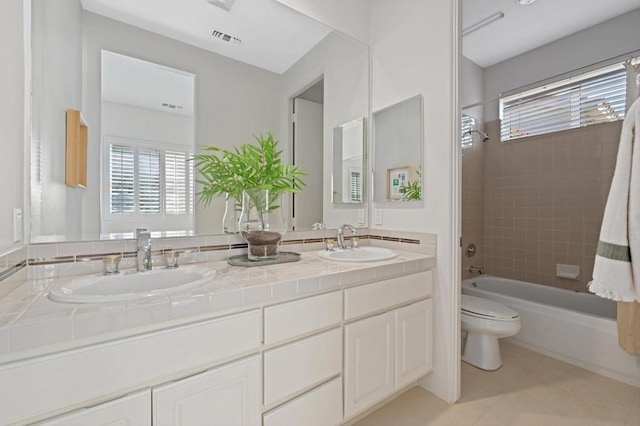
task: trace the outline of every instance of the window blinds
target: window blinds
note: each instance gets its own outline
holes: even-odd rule
[[[461,140],[461,144],[462,148],[466,148],[473,145],[473,136],[470,132],[475,128],[476,124],[476,119],[473,117],[463,113],[462,118],[461,133],[462,131]]]
[[[189,157],[189,152],[173,150],[167,150],[118,144],[108,144],[109,189],[109,210],[111,214],[129,215],[137,213],[143,215],[155,214],[180,215],[193,214],[193,196],[194,190],[192,162],[188,161]]]
[[[501,137],[502,141],[588,126],[594,124],[624,119],[626,94],[625,71],[617,65],[543,87],[516,94],[500,99]]]

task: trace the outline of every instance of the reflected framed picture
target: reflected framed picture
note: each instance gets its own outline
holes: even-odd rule
[[[406,188],[412,177],[412,171],[411,166],[401,166],[403,167],[398,167],[387,169],[387,200],[403,200],[405,197]]]

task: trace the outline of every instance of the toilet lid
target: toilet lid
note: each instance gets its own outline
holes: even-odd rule
[[[490,300],[474,296],[462,294],[462,312],[471,314],[475,316],[481,316],[499,319],[514,319],[519,317],[518,312],[500,303]]]

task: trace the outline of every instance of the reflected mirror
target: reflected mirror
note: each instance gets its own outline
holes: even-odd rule
[[[374,199],[376,203],[410,201],[422,201],[423,118],[422,95],[418,95],[373,113],[374,169]]]
[[[270,131],[280,143],[283,160],[293,163],[292,129],[289,122],[290,100],[322,76],[324,96],[321,142],[322,170],[309,174],[305,180],[322,190],[322,210],[307,221],[298,216],[298,224],[322,221],[329,227],[352,222],[364,227],[360,213],[333,204],[330,198],[332,129],[354,118],[369,115],[369,55],[367,46],[341,34],[273,0],[236,0],[230,12],[203,0],[138,0],[130,2],[115,2],[108,0],[32,0],[32,74],[31,213],[31,242],[90,240],[109,237],[110,233],[140,226],[155,230],[150,216],[134,218],[118,228],[105,213],[112,199],[104,195],[110,184],[105,174],[108,146],[153,146],[154,141],[173,146],[214,146],[231,149],[234,145],[254,142],[254,136]],[[166,91],[154,115],[166,117],[154,123],[147,120],[145,115],[119,112],[106,120],[111,111],[102,102],[102,51],[107,51],[192,77],[193,93],[191,123],[177,111],[183,101],[172,91]],[[87,169],[87,188],[70,187],[64,184],[65,156],[65,113],[67,109],[80,110],[88,126]],[[196,198],[183,204],[191,212],[192,230],[183,224],[171,227],[169,235],[202,235],[221,234],[225,203],[223,198],[215,199],[208,207],[199,203]],[[167,181],[157,187],[162,215],[155,218],[166,224],[178,216],[167,211]],[[155,134],[126,135],[112,129],[134,124]],[[178,119],[192,142],[187,142],[170,126],[171,135],[162,125]],[[139,99],[128,98],[108,101],[140,108]],[[147,76],[137,74],[132,84],[146,82]],[[167,168],[166,160],[160,159],[161,168]],[[178,197],[181,189],[173,188]]]
[[[333,133],[333,168],[331,197],[334,204],[362,204],[364,200],[364,171],[366,166],[365,159],[365,119],[362,117],[334,128]]]

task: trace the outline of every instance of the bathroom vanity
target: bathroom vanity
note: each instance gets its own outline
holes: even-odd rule
[[[200,264],[217,270],[217,276],[202,290],[178,296],[183,304],[207,294],[208,305],[196,313],[138,326],[127,325],[127,321],[105,333],[78,338],[72,331],[70,339],[0,355],[0,424],[82,425],[124,422],[134,425],[188,425],[207,424],[281,426],[294,425],[335,425],[349,422],[382,400],[410,386],[432,369],[432,270],[436,257],[420,253],[399,251],[397,258],[381,262],[341,263],[321,259],[315,251],[303,253],[300,263],[252,268],[229,267],[224,261]],[[236,293],[239,281],[244,281],[242,302],[234,306],[219,301]],[[269,283],[261,300],[246,290],[251,280],[261,287]],[[87,321],[99,312],[77,304],[75,310],[88,310]],[[71,325],[79,330],[83,315],[77,316]],[[110,315],[110,321],[119,321],[117,315]]]

